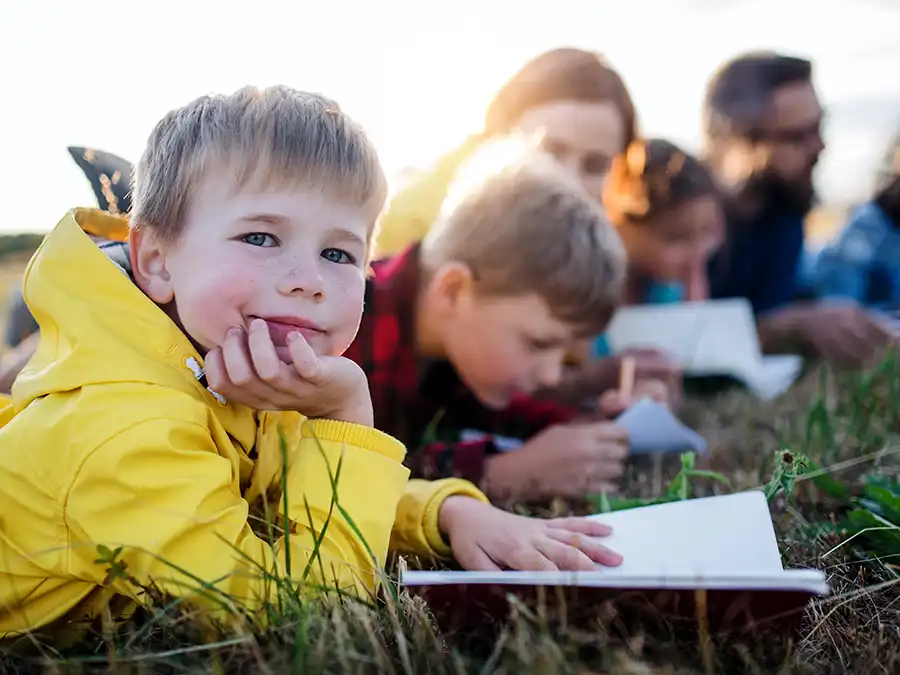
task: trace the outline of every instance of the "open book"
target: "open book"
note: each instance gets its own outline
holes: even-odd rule
[[[817,570],[783,568],[768,505],[762,492],[755,491],[648,506],[593,516],[615,528],[602,542],[623,555],[624,561],[618,568],[598,567],[594,572],[446,571],[405,571],[399,581],[412,592],[424,596],[437,616],[453,621],[480,608],[494,613],[496,620],[506,617],[502,605],[507,593],[533,598],[537,588],[563,588],[570,603],[597,602],[623,594],[638,595],[669,616],[695,617],[698,591],[703,591],[711,630],[745,629],[775,619],[795,624],[811,597],[829,593],[824,573]]]
[[[744,298],[658,305],[643,305],[619,308],[606,334],[611,350],[616,353],[632,348],[655,348],[668,353],[680,363],[686,376],[729,376],[739,381],[760,398],[773,398],[785,392],[796,380],[802,368],[802,357],[795,355],[762,356],[755,321],[750,304]]]

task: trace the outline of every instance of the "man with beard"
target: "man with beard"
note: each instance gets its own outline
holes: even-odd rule
[[[798,302],[798,270],[803,249],[805,218],[816,200],[812,174],[824,147],[821,129],[824,114],[812,82],[812,65],[808,60],[770,52],[754,52],[737,56],[720,67],[709,81],[704,107],[706,156],[728,197],[727,241],[711,260],[709,270],[710,293],[713,298],[748,298],[756,315],[761,343],[765,350],[792,348],[810,350],[829,360],[860,362],[870,359],[890,339],[885,327],[859,306],[848,303]]]

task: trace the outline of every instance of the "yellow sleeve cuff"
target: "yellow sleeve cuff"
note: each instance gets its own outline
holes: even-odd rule
[[[315,438],[319,440],[345,444],[374,451],[398,462],[402,462],[406,454],[406,448],[402,443],[391,436],[371,427],[347,422],[325,419],[304,419],[301,429],[301,438]]]
[[[440,509],[446,499],[452,496],[466,496],[488,504],[488,498],[473,484],[468,481],[456,478],[449,478],[435,481],[416,479],[409,481],[404,494],[399,504],[392,540],[392,548],[421,555],[448,559],[452,557],[451,547],[444,538],[439,527],[439,517]]]

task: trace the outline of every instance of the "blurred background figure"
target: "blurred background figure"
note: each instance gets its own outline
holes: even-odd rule
[[[876,181],[877,186],[872,198],[854,210],[844,228],[814,256],[808,274],[808,282],[816,296],[828,299],[845,299],[854,301],[868,308],[893,314],[900,312],[900,130],[890,143]]]
[[[813,175],[825,146],[822,134],[823,110],[813,83],[813,67],[809,60],[773,52],[754,52],[738,55],[722,65],[710,79],[704,103],[705,154],[727,195],[727,241],[710,262],[710,290],[713,298],[743,297],[749,300],[757,316],[761,343],[766,350],[791,349],[809,350],[829,360],[860,362],[873,358],[890,338],[883,326],[858,306],[812,302],[798,303],[805,220],[816,200]]]
[[[638,134],[636,109],[622,78],[599,53],[570,48],[561,48],[542,53],[529,61],[501,87],[487,107],[482,130],[470,136],[458,147],[445,154],[427,171],[398,192],[392,199],[380,222],[377,249],[378,256],[388,256],[421,239],[433,224],[457,170],[484,141],[512,133],[538,134],[543,147],[580,178],[589,193],[600,199],[606,174],[614,157],[623,151]]]
[[[708,299],[707,263],[710,257],[721,245],[724,233],[724,213],[721,194],[710,171],[700,160],[665,139],[635,140],[625,152],[614,159],[603,195],[603,204],[626,248],[629,267],[624,305],[668,303]],[[608,354],[608,346],[602,335],[595,343],[595,355]]]

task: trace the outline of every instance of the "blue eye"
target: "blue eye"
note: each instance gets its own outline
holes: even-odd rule
[[[331,262],[338,264],[354,264],[355,260],[351,255],[341,249],[333,248],[327,248],[322,251],[321,256]]]
[[[265,233],[249,233],[241,237],[241,241],[252,246],[263,247],[270,247],[277,246],[278,242],[273,236]]]

